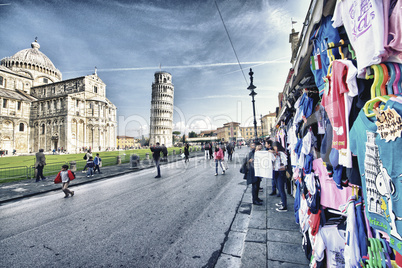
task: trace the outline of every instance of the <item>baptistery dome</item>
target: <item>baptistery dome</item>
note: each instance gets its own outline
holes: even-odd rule
[[[5,58],[1,60],[1,65],[9,68],[15,70],[13,71],[25,70],[29,71],[30,70],[44,74],[50,78],[54,82],[62,80],[62,76],[60,71],[56,68],[50,59],[43,53],[39,50],[40,46],[36,39],[31,45],[31,48],[22,50],[14,54],[13,56]],[[33,72],[27,72],[33,76],[37,76],[40,74],[33,74]]]

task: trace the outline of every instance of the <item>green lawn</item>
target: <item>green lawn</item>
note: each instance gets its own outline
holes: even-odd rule
[[[35,162],[35,155],[30,156],[20,156],[0,157],[0,183],[24,179],[28,173],[31,178],[34,171],[33,167]],[[60,169],[62,165],[71,161],[76,161],[77,170],[82,170],[87,161],[83,159],[84,153],[79,154],[66,154],[58,155],[46,154],[46,162],[47,164],[44,171],[45,176],[56,174]],[[116,156],[120,155],[121,157],[122,163],[128,163],[130,160],[130,155],[135,153],[140,156],[140,159],[145,159],[146,153],[149,153],[151,158],[151,153],[150,149],[138,149],[134,150],[116,151],[103,152],[99,152],[100,156],[102,159],[102,165],[105,166],[116,165]],[[174,149],[178,155],[181,148],[183,151],[183,147],[168,148],[169,155],[173,154]],[[95,158],[96,152],[92,154]]]

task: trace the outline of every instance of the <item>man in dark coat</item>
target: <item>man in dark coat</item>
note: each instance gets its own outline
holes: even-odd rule
[[[46,164],[46,159],[44,153],[44,149],[39,149],[39,151],[40,152],[36,153],[36,157],[35,168],[37,169],[36,182],[39,182],[41,177],[42,180],[44,180],[46,179],[43,174],[43,169]]]
[[[153,157],[157,170],[157,176],[154,178],[161,178],[160,169],[160,155],[162,151],[162,147],[160,147],[160,143],[158,142],[157,142],[155,147],[151,147],[151,150]]]
[[[234,150],[234,146],[229,142],[227,145],[226,149],[228,153],[228,161],[232,161],[232,155]]]
[[[247,185],[252,184],[252,194],[253,204],[256,205],[262,205],[262,200],[258,198],[259,188],[258,182],[259,182],[258,178],[255,176],[254,163],[254,157],[256,145],[255,143],[251,143],[250,145],[250,149],[251,149],[247,157],[246,156],[247,166],[247,174],[246,172]]]
[[[167,162],[168,151],[166,146],[163,144],[162,143],[162,148],[161,146],[163,155],[163,161],[161,162]]]

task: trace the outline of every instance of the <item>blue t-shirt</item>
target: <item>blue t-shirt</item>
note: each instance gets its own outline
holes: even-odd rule
[[[402,220],[397,220],[402,218],[402,162],[401,158],[402,146],[402,138],[398,137],[393,141],[385,142],[376,131],[375,118],[371,119],[365,116],[363,109],[361,110],[358,117],[354,123],[350,133],[350,146],[352,153],[358,156],[359,170],[361,175],[363,195],[366,205],[366,212],[371,227],[375,229],[383,231],[389,234],[391,238],[390,245],[400,253],[402,254]],[[390,108],[394,108],[399,115],[402,115],[402,104],[390,100],[385,104],[385,109]]]
[[[303,115],[307,118],[308,118],[312,115],[313,111],[313,99],[309,97],[308,96],[305,92],[302,96],[302,100],[301,98],[300,103],[299,109],[302,109],[303,113]]]
[[[313,49],[312,56],[320,55],[320,57],[322,68],[314,70],[310,63],[310,67],[314,76],[317,88],[321,91],[324,87],[324,82],[323,77],[326,77],[327,75],[328,68],[330,64],[329,59],[327,55],[327,44],[332,42],[335,44],[340,41],[340,37],[337,29],[332,26],[332,16],[328,16],[322,18],[320,27],[314,32],[311,38],[313,45]],[[335,58],[339,58],[338,48],[333,48],[332,53],[334,54]]]

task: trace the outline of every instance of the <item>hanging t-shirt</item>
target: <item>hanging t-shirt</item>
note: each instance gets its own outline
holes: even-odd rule
[[[254,162],[255,176],[266,178],[272,178],[273,176],[273,165],[274,157],[272,153],[268,151],[256,151],[254,155]]]
[[[402,162],[400,158],[402,149],[402,138],[400,137],[388,142],[381,138],[377,132],[377,127],[374,121],[377,119],[371,119],[367,118],[362,110],[355,122],[351,131],[351,151],[358,156],[359,168],[362,180],[363,197],[366,201],[366,213],[371,227],[378,230],[388,233],[391,237],[390,243],[393,248],[402,254],[402,213],[402,203],[399,196],[402,192]],[[388,100],[384,108],[394,108],[399,115],[402,115],[402,104]]]
[[[358,237],[360,252],[360,256],[367,256],[367,249],[368,251],[367,244],[367,237],[365,225],[365,220],[363,215],[362,204],[362,198],[360,197],[355,201],[356,221],[356,226],[358,230]]]
[[[390,0],[384,0],[384,12],[385,26],[384,46],[388,53],[386,61],[389,61],[402,63],[402,1],[393,1],[397,3],[393,7]]]
[[[347,140],[347,145],[345,149],[339,149],[339,164],[347,168],[352,168],[352,155],[350,150],[349,141],[349,116],[352,106],[353,98],[358,95],[358,90],[356,77],[357,73],[357,69],[350,60],[341,60],[347,66],[348,70],[345,81],[348,89],[347,93],[343,94],[345,99],[345,120]]]
[[[338,189],[333,179],[330,178],[321,158],[313,160],[313,167],[315,174],[319,176],[319,178],[321,189],[321,195],[320,200],[321,206],[335,209],[339,210],[341,205],[344,205],[348,200],[348,199],[352,194],[352,187],[343,187],[343,189]]]
[[[365,74],[365,68],[374,64],[378,64],[382,61],[382,57],[385,53],[384,44],[384,34],[383,1],[371,0],[345,0],[341,1],[337,1],[333,16],[333,27],[337,27],[344,26],[350,41],[355,51],[359,73],[359,77],[363,78]]]
[[[358,237],[358,233],[356,217],[355,210],[355,196],[352,196],[348,201],[344,208],[342,212],[347,214],[346,231],[345,257],[345,263],[346,267],[360,267],[359,263],[360,257],[361,259],[360,252],[360,245]]]
[[[346,83],[345,83],[348,72],[348,66],[343,62],[339,60],[334,60],[332,67],[332,75],[329,79],[331,85],[328,91],[323,94],[321,103],[324,107],[331,122],[333,130],[332,148],[338,149],[347,149],[347,134],[348,128],[346,124],[345,101],[344,94],[348,94],[349,90]]]
[[[338,43],[340,40],[338,30],[331,25],[332,16],[328,16],[326,17],[322,17],[321,22],[319,26],[313,33],[311,39],[313,43],[313,50],[311,56],[315,58],[315,61],[319,61],[320,64],[313,64],[313,61],[310,62],[310,67],[314,76],[316,85],[319,90],[322,90],[324,87],[324,82],[323,78],[326,77],[328,68],[330,64],[327,54],[328,43]],[[339,56],[338,49],[333,49],[332,52],[337,59]]]
[[[338,230],[337,226],[331,225],[322,227],[316,236],[314,254],[316,261],[321,261],[324,256],[324,249],[327,257],[327,267],[332,267],[336,268],[345,267],[345,238],[346,232],[342,230]]]

